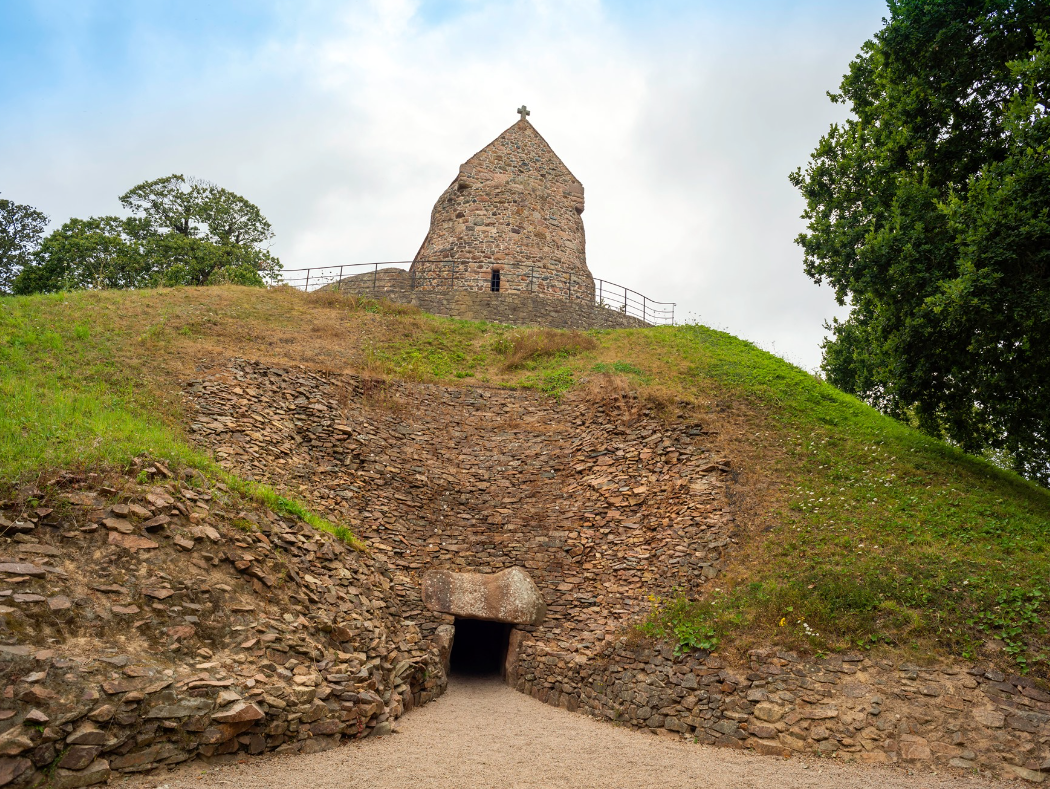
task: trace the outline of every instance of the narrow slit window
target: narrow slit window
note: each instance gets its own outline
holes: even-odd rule
[[[491,279],[490,284],[491,292],[500,292],[500,270],[491,270]]]

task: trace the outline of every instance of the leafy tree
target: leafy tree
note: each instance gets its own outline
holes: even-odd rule
[[[12,293],[12,283],[22,268],[29,264],[36,249],[48,220],[44,214],[31,206],[19,204],[6,199],[0,199],[0,295]]]
[[[823,369],[832,383],[975,453],[1006,453],[1017,470],[1045,484],[1050,483],[1050,182],[1050,145],[1047,99],[1050,94],[1050,46],[1035,25],[1048,21],[1043,0],[890,0],[890,18],[854,61],[833,101],[850,105],[854,117],[822,137],[805,171],[790,176],[807,201],[808,230],[796,239],[805,252],[805,270],[814,280],[832,284],[840,304],[851,303],[850,317],[829,327],[834,337],[825,343]]]
[[[281,268],[279,260],[271,255],[266,247],[274,236],[271,226],[254,203],[230,191],[203,180],[173,175],[140,184],[120,197],[122,205],[148,222],[155,232],[154,247],[157,255],[169,254],[173,263],[162,279],[165,284],[214,284],[220,282],[262,285],[265,279],[274,280]]]
[[[202,180],[174,174],[169,176],[140,184],[120,197],[121,204],[132,213],[143,216],[159,232],[169,230],[187,237],[199,238],[222,246],[259,246],[268,243],[274,236],[270,223],[263,217],[257,206],[237,194]]]
[[[149,286],[153,280],[152,262],[143,253],[140,240],[144,230],[141,221],[127,220],[112,216],[70,220],[44,239],[36,253],[32,264],[25,267],[14,283],[15,292],[23,294],[89,288],[136,288]]]
[[[198,236],[197,210],[206,186],[203,182],[193,178],[188,179],[181,175],[173,175],[143,183],[134,187],[119,198],[123,207],[134,214],[143,216],[157,232],[170,231],[189,237]]]
[[[274,236],[270,225],[255,205],[232,192],[200,180],[174,175],[138,185],[120,197],[122,205],[135,215],[127,219],[108,217],[72,220],[43,241],[32,265],[26,266],[14,285],[19,293],[46,292],[79,288],[137,288],[155,286],[234,284],[261,286],[277,277],[282,264],[264,247]]]
[[[236,245],[219,245],[193,237],[189,237],[176,233],[150,234],[145,245],[145,254],[153,260],[163,262],[156,284],[167,286],[192,285],[234,284],[261,286],[265,285],[263,273],[272,279],[278,272],[274,265],[276,259],[270,257],[268,252]]]

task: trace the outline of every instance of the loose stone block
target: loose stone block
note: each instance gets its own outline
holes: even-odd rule
[[[105,759],[98,759],[82,771],[73,771],[60,768],[56,769],[50,786],[54,789],[73,789],[105,783],[109,779],[111,772],[109,764]]]
[[[994,710],[982,709],[973,710],[973,718],[983,726],[990,728],[1003,728],[1005,724],[1005,715]]]

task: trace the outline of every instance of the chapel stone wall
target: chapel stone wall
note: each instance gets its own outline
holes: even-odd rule
[[[584,188],[535,129],[525,118],[516,123],[460,167],[459,173],[434,205],[429,231],[411,267],[416,289],[490,290],[493,269],[500,271],[500,290],[527,291],[542,296],[594,298],[594,283],[585,261],[585,236],[581,215],[584,209]]]

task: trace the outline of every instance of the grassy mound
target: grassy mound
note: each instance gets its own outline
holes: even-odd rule
[[[747,342],[697,326],[569,333],[436,318],[408,308],[334,294],[224,287],[0,299],[0,478],[13,482],[49,467],[123,463],[142,452],[203,467],[211,463],[188,444],[181,429],[180,382],[196,377],[229,355],[387,377],[533,388],[556,396],[573,386],[625,386],[659,402],[690,401],[735,465],[734,507],[739,527],[730,567],[707,599],[659,601],[647,629],[689,645],[739,649],[770,642],[817,652],[857,648],[907,650],[918,657],[945,654],[990,660],[1046,676],[1050,670],[1050,637],[1045,626],[1050,590],[1050,492],[914,431]]]

